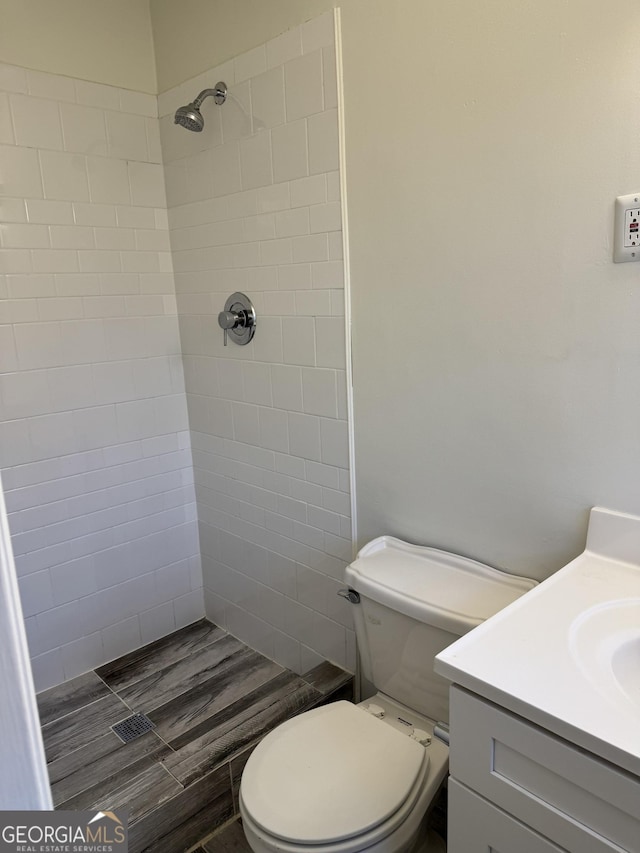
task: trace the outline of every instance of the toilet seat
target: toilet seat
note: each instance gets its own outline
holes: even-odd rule
[[[284,723],[267,735],[254,751],[244,770],[241,785],[241,811],[258,833],[279,842],[277,846],[310,847],[328,845],[345,852],[370,847],[391,833],[407,819],[424,789],[429,769],[429,754],[421,744],[349,702],[337,702],[302,714]]]

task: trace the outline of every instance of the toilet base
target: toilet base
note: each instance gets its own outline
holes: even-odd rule
[[[447,847],[445,840],[438,832],[431,828],[430,823],[430,815],[432,807],[436,798],[435,797],[422,821],[417,835],[410,847],[405,853],[446,853]]]
[[[433,830],[429,829],[425,836],[412,853],[446,853],[447,849],[446,843],[442,837]]]

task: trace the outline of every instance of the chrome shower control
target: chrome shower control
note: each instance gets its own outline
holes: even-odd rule
[[[250,299],[243,293],[235,292],[226,300],[223,311],[218,314],[218,324],[224,331],[224,345],[227,345],[228,334],[237,345],[245,345],[250,342],[254,335],[256,324],[256,316],[254,307]]]

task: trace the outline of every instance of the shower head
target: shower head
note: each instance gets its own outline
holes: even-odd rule
[[[214,89],[205,89],[190,103],[177,109],[174,118],[174,123],[182,126],[191,131],[200,132],[204,129],[204,119],[200,111],[200,107],[203,101],[208,97],[213,97],[216,104],[221,105],[225,102],[227,94],[227,88],[225,82],[218,82]]]
[[[204,129],[204,119],[198,107],[193,102],[187,105],[179,107],[175,112],[174,123],[182,126],[191,131],[200,132]]]

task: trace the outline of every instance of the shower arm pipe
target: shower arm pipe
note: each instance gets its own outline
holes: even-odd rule
[[[196,97],[193,102],[193,105],[197,108],[199,108],[204,100],[208,97],[213,97],[216,104],[220,105],[225,102],[227,93],[227,86],[223,83],[219,83],[213,88],[208,88],[201,91]]]

